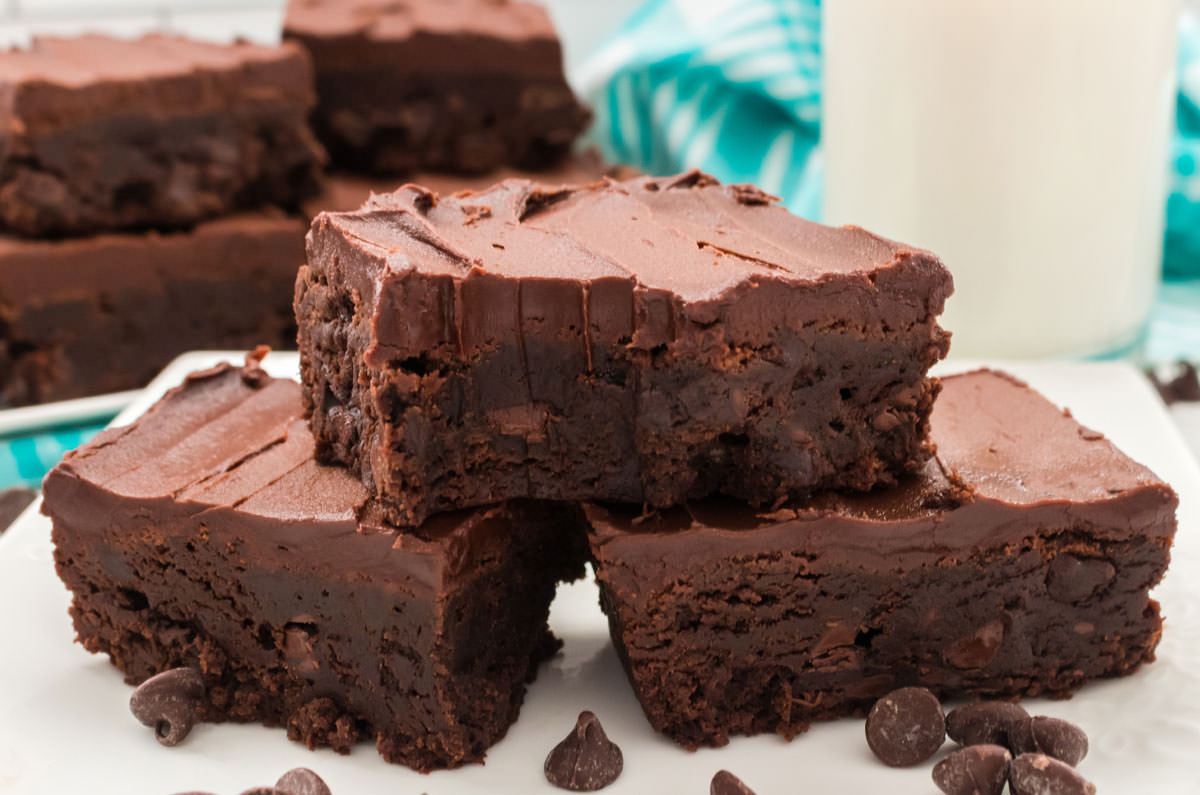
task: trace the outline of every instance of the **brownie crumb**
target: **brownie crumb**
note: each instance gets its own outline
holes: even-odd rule
[[[266,345],[258,345],[251,351],[247,353],[242,370],[242,379],[247,385],[257,389],[267,384],[271,379],[260,364],[270,351],[270,347]]]
[[[617,779],[623,768],[623,755],[619,747],[608,739],[597,717],[591,711],[582,711],[579,716],[575,728],[550,753],[545,762],[544,769],[547,780],[556,787],[573,791],[593,791],[602,789]]]

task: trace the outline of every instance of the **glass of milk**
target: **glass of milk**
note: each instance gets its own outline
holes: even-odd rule
[[[826,222],[855,224],[940,254],[955,277],[956,289],[943,319],[956,356],[1037,357],[1091,355],[1122,350],[1138,340],[1159,279],[1175,93],[1177,0],[823,0],[825,96],[823,139],[826,174]]]

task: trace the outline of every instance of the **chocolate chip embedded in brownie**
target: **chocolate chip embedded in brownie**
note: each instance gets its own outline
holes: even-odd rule
[[[269,203],[292,209],[316,189],[324,154],[309,128],[307,116],[314,103],[311,63],[302,49],[294,45],[215,44],[158,34],[127,41],[93,34],[70,38],[36,38],[29,49],[0,53],[0,105],[8,121],[0,161],[0,226],[22,235],[78,235],[127,228],[172,228]]]
[[[286,13],[284,36],[303,44],[313,55],[319,100],[313,123],[338,167],[398,175],[423,169],[480,174],[502,166],[542,169],[564,157],[589,121],[590,113],[578,103],[564,76],[561,46],[545,10],[538,4],[505,0],[292,0]]]
[[[923,470],[893,488],[862,495],[826,495],[769,513],[711,500],[645,517],[628,508],[588,506],[593,556],[612,635],[647,717],[655,728],[688,747],[724,743],[730,735],[775,732],[789,736],[804,731],[812,720],[864,713],[875,699],[897,687],[922,684],[943,696],[1066,695],[1091,679],[1127,674],[1152,659],[1162,628],[1157,604],[1146,592],[1163,577],[1175,529],[1176,494],[1161,480],[1023,384],[998,372],[983,371],[946,378],[932,417],[931,439],[938,453]]]
[[[938,386],[926,370],[947,352],[948,337],[935,320],[952,288],[950,275],[934,255],[852,228],[829,228],[797,218],[754,187],[725,185],[692,171],[677,177],[596,183],[570,188],[510,180],[478,193],[443,197],[414,186],[374,198],[358,212],[318,215],[309,236],[308,263],[298,278],[296,307],[305,391],[320,457],[353,467],[383,501],[393,521],[410,525],[435,512],[516,497],[620,500],[660,507],[718,492],[766,505],[826,488],[868,489],[891,482],[926,459],[927,420]]]
[[[514,720],[537,665],[557,648],[545,622],[557,581],[583,574],[584,542],[577,508],[545,503],[517,502],[439,517],[404,536],[384,523],[358,480],[343,470],[317,465],[295,382],[224,367],[194,375],[131,426],[109,430],[67,457],[45,480],[45,512],[52,517],[57,570],[74,595],[71,612],[79,639],[88,650],[107,654],[132,684],[172,667],[188,666],[202,672],[206,687],[199,717],[212,721],[247,721],[285,727],[292,739],[345,752],[358,740],[373,740],[384,758],[424,771],[478,761]]]

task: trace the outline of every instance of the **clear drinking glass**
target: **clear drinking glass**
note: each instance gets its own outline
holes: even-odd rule
[[[1178,0],[823,0],[825,102],[822,134],[826,173],[825,221],[855,224],[940,254],[953,274],[957,288],[942,323],[954,333],[952,351],[957,357],[1090,355],[1118,350],[1136,340],[1144,324],[1159,278],[1175,94]]]

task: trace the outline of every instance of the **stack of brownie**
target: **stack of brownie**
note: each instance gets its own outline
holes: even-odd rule
[[[310,59],[299,46],[214,45],[172,36],[154,35],[128,41],[99,36],[36,39],[28,49],[0,53],[0,108],[6,120],[0,133],[0,404],[23,404],[141,386],[175,355],[194,348],[249,347],[262,342],[290,347],[295,334],[289,308],[290,286],[302,257],[303,220],[286,214],[315,192],[324,154],[309,127],[308,115],[315,102]]]
[[[986,370],[937,381],[927,375],[950,341],[936,320],[952,286],[936,256],[853,228],[829,228],[792,216],[759,190],[695,173],[559,188],[512,179],[480,192],[441,196],[412,184],[349,212],[318,215],[295,289],[303,384],[268,378],[254,361],[194,375],[132,426],[111,431],[67,458],[44,484],[59,573],[74,593],[72,616],[85,647],[107,653],[133,683],[174,665],[198,668],[208,684],[203,716],[287,726],[291,737],[344,750],[359,737],[373,738],[385,758],[425,770],[479,760],[515,718],[526,681],[554,646],[545,618],[557,582],[577,577],[590,556],[615,644],[651,725],[687,747],[724,743],[731,734],[802,732],[812,720],[862,713],[897,686],[924,684],[944,696],[1066,694],[1089,679],[1128,673],[1153,656],[1162,624],[1148,590],[1163,576],[1173,535],[1176,495],[1155,476],[1012,377]]]
[[[333,168],[323,192],[305,205],[310,219],[322,211],[338,212],[357,209],[372,192],[389,192],[405,182],[420,184],[442,194],[481,189],[506,178],[522,176],[548,183],[569,184],[593,181],[615,172],[593,152],[572,153],[572,147],[591,115],[576,99],[564,76],[562,47],[543,6],[514,0],[290,0],[284,24],[284,37],[307,48],[314,62],[318,103],[313,116],[314,128],[329,151]]]

